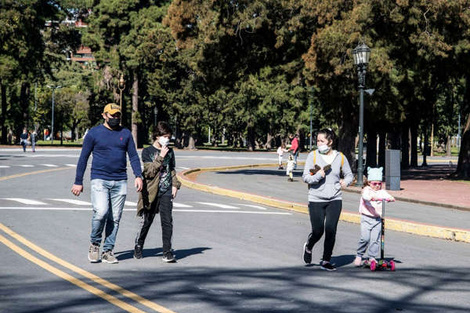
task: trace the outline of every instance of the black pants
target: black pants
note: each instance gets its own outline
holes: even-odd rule
[[[170,252],[172,247],[171,242],[173,230],[173,225],[172,210],[173,206],[171,193],[167,193],[162,196],[157,198],[152,204],[150,210],[143,210],[143,213],[139,222],[139,230],[135,242],[137,244],[143,246],[149,230],[152,224],[156,214],[160,213],[162,231],[163,253]]]
[[[312,229],[312,233],[308,236],[307,247],[310,251],[316,243],[320,240],[325,232],[324,250],[323,255],[323,261],[330,261],[335,242],[337,226],[342,208],[342,200],[335,200],[328,202],[309,202],[309,212]]]

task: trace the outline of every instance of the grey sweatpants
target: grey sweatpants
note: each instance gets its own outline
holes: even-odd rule
[[[373,258],[378,259],[379,255],[380,248],[381,228],[381,218],[379,217],[375,218],[364,215],[361,215],[361,237],[358,244],[357,256],[362,257],[365,253],[368,246],[368,254],[369,258]]]

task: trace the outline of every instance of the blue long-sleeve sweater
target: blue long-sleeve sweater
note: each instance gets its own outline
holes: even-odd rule
[[[126,173],[127,164],[126,151],[129,156],[129,158],[133,172],[136,177],[140,177],[142,173],[139,157],[130,131],[124,127],[117,130],[110,130],[102,124],[92,128],[85,137],[76,170],[75,185],[83,185],[83,178],[84,174],[90,154],[93,153],[93,157],[91,169],[91,179],[116,180],[127,180],[127,171]]]

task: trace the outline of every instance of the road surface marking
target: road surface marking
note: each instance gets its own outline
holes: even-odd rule
[[[136,207],[137,205],[137,203],[136,202],[126,201],[125,202],[126,207],[127,206],[131,206]]]
[[[60,167],[62,168],[58,168],[43,170],[32,172],[18,174],[2,177],[0,177],[0,181],[16,178],[22,177],[30,175],[39,174],[57,171],[68,169],[70,168],[68,167]]]
[[[245,214],[249,214],[268,215],[292,215],[292,213],[284,212],[273,212],[253,211],[237,211],[217,210],[193,210],[177,209],[172,211],[176,212],[180,212],[197,213],[228,213]]]
[[[55,168],[59,166],[58,165],[50,164],[40,164],[47,167],[51,167]]]
[[[0,235],[0,241],[6,246],[21,256],[33,263],[43,268],[53,274],[103,299],[124,310],[128,312],[144,312],[135,307],[128,304],[120,300],[113,296],[108,294],[103,291],[84,282],[83,281],[72,276],[43,261],[24,250],[7,239],[2,235]]]
[[[121,287],[82,269],[66,261],[59,258],[31,242],[13,231],[9,228],[0,223],[0,229],[4,232],[34,251],[48,259],[86,278],[91,280],[128,298],[157,312],[164,313],[175,313],[175,312],[155,303]],[[144,312],[137,308],[126,303],[108,294],[103,291],[85,283],[78,279],[62,271],[39,259],[17,246],[0,234],[0,241],[19,254],[32,262],[44,268],[54,274],[98,296],[123,309],[129,312]]]
[[[173,212],[190,213],[227,213],[231,214],[235,213],[244,214],[251,214],[274,215],[292,215],[292,213],[284,212],[257,211],[244,211],[222,210],[214,210],[192,209],[174,209]],[[66,207],[37,207],[27,206],[25,207],[0,207],[0,210],[26,210],[49,211],[91,211],[91,208],[75,207],[76,208]],[[129,212],[135,212],[135,208],[130,209],[125,209],[122,211]]]
[[[71,167],[75,167],[78,165],[74,164],[65,164],[65,166]]]
[[[21,198],[1,198],[4,200],[14,201],[29,205],[46,205],[46,203],[40,201],[27,199]]]
[[[228,205],[221,204],[208,202],[198,202],[196,203],[202,204],[207,206],[211,206],[226,209],[238,209],[240,208]]]
[[[10,166],[0,165],[0,168],[10,168]]]
[[[266,210],[268,209],[261,206],[248,204],[237,204],[239,205],[249,207],[258,209],[262,210]]]
[[[173,203],[173,207],[182,208],[189,208],[193,207],[193,206],[185,204],[174,202]]]
[[[90,206],[93,205],[89,202],[73,199],[48,199],[54,201],[63,202],[76,205],[86,206]]]
[[[31,168],[35,166],[33,165],[18,165],[21,167],[27,168]]]

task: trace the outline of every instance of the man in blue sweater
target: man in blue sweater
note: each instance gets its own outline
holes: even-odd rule
[[[143,186],[141,165],[134,141],[129,130],[120,126],[121,111],[118,105],[111,103],[106,105],[102,114],[104,123],[91,129],[85,137],[77,166],[75,180],[71,192],[78,197],[83,190],[83,178],[89,156],[93,152],[93,158],[91,168],[91,198],[93,209],[91,240],[88,256],[89,261],[93,263],[100,261],[100,248],[103,230],[105,230],[105,238],[101,256],[102,261],[108,263],[118,263],[113,251],[127,192],[127,162],[126,153],[128,154],[135,178],[135,185],[137,192],[141,191]]]

